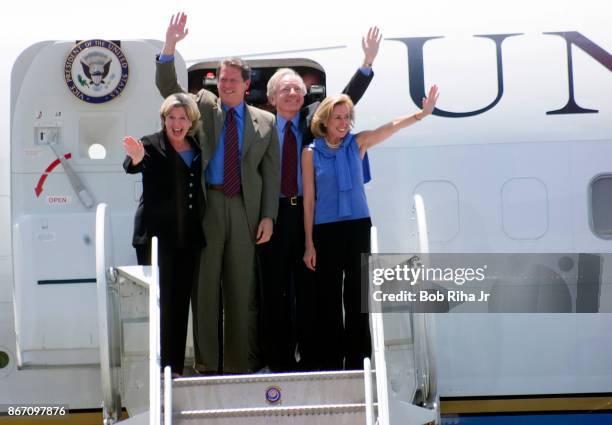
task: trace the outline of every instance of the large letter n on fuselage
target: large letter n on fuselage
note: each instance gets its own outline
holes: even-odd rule
[[[612,71],[612,55],[588,39],[578,32],[574,31],[566,32],[546,32],[543,34],[556,35],[565,39],[567,51],[568,75],[569,97],[568,101],[564,107],[560,109],[546,112],[548,115],[557,114],[596,113],[599,110],[582,108],[576,104],[574,97],[573,68],[572,44],[574,44],[610,71]]]

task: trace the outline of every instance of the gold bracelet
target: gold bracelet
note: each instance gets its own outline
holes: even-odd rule
[[[418,113],[416,113],[412,116],[414,117],[416,121],[419,121],[423,118],[418,118]]]

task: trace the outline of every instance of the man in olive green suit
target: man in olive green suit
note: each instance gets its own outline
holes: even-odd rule
[[[244,97],[250,83],[250,68],[242,59],[232,58],[221,62],[218,75],[219,98],[209,91],[201,90],[195,97],[200,109],[202,127],[197,135],[202,149],[203,178],[207,203],[203,224],[207,245],[202,252],[198,284],[192,305],[194,309],[195,368],[202,373],[243,373],[254,372],[261,366],[257,350],[257,310],[255,292],[255,244],[265,243],[270,239],[278,205],[280,164],[279,145],[273,115],[245,104]],[[175,44],[187,35],[185,14],[180,13],[172,18],[166,34],[166,42],[157,62],[156,83],[162,96],[185,91],[177,82],[174,64]],[[223,350],[219,349],[219,318],[223,317]],[[223,301],[223,315],[219,311],[221,289]]]

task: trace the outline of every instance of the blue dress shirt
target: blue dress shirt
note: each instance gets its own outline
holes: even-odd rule
[[[181,151],[177,152],[181,157],[187,166],[188,167],[190,168],[194,158],[194,151],[191,149],[183,151]]]
[[[225,123],[213,155],[208,165],[205,170],[206,183],[217,185],[223,184],[224,180],[224,154],[225,132]],[[243,101],[241,104],[234,108],[235,112],[236,125],[238,134],[239,162],[241,158],[243,143],[245,111],[245,104]],[[221,104],[226,115],[230,108],[223,104]]]
[[[205,170],[206,183],[217,185],[223,184],[224,180],[224,153],[225,131],[225,123],[214,153]],[[239,153],[239,160],[241,157],[243,143],[244,125],[245,105],[243,101],[241,104],[234,108],[236,112],[236,125],[238,133]],[[160,63],[165,63],[174,61],[174,55],[168,55],[160,54],[158,58]],[[223,104],[222,105],[223,109],[226,114],[230,108]]]
[[[161,63],[166,63],[174,61],[174,55],[166,55],[162,53],[158,57],[158,61]]]

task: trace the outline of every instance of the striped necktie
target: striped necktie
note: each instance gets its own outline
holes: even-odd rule
[[[234,108],[232,108],[227,111],[225,126],[224,151],[224,172],[223,191],[226,196],[232,197],[240,192],[241,179],[240,174],[239,148],[238,145],[238,134],[235,117],[236,113]]]

